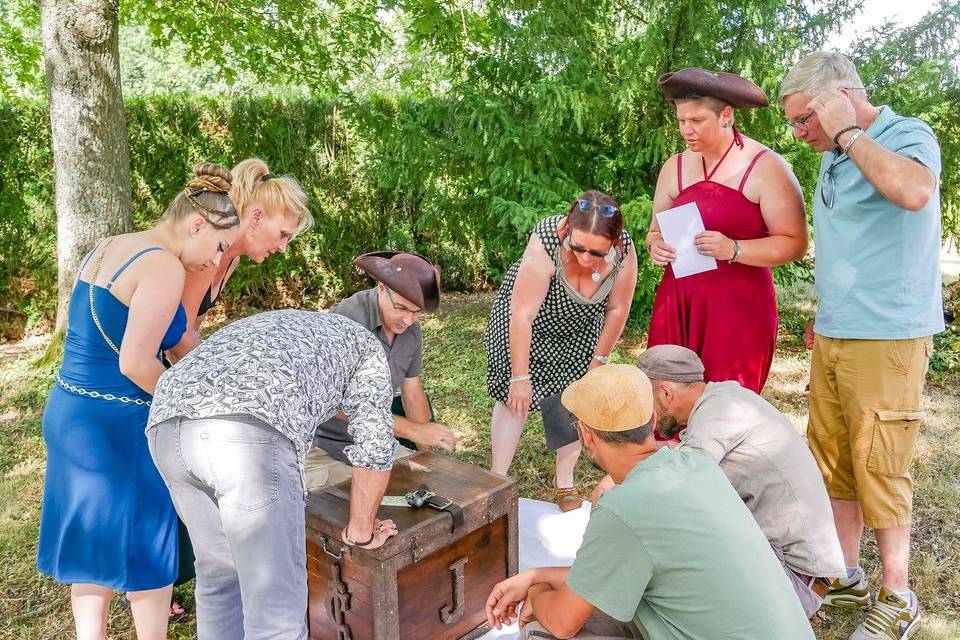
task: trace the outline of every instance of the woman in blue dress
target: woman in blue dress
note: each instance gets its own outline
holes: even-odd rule
[[[77,636],[80,640],[105,638],[108,608],[113,590],[128,593],[139,640],[165,638],[173,583],[177,573],[177,519],[172,500],[150,456],[144,432],[152,394],[164,368],[157,354],[177,344],[186,328],[186,316],[180,303],[185,273],[216,267],[236,234],[239,216],[228,196],[231,174],[218,165],[204,164],[194,168],[195,175],[169,205],[160,222],[150,230],[104,239],[83,262],[71,298],[62,366],[52,390],[43,417],[43,434],[48,452],[39,539],[38,570],[70,586]]]

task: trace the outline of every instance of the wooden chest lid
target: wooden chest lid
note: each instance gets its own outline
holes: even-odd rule
[[[348,548],[347,552],[354,556],[361,555],[380,561],[411,551],[411,546],[430,547],[443,546],[515,509],[518,493],[515,481],[448,456],[425,452],[397,462],[393,468],[386,492],[387,496],[401,496],[424,485],[437,494],[451,499],[464,510],[464,524],[453,531],[451,514],[428,507],[418,508],[380,506],[377,517],[381,519],[393,519],[400,531],[380,548],[370,551]],[[318,544],[332,543],[339,547],[340,533],[349,520],[350,479],[308,496],[306,509],[307,539]]]

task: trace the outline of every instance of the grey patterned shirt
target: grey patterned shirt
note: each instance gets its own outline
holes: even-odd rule
[[[263,312],[237,321],[219,330],[160,377],[153,400],[147,428],[174,417],[195,419],[234,414],[249,414],[272,426],[294,443],[301,468],[317,427],[342,409],[349,419],[349,431],[354,443],[344,450],[351,466],[380,470],[391,469],[397,443],[390,408],[393,395],[390,373],[384,352],[378,340],[366,328],[344,316],[297,310]]]

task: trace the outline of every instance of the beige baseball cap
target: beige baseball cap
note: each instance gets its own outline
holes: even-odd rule
[[[651,384],[645,373],[635,366],[628,364],[606,364],[593,369],[581,378],[568,386],[562,393],[561,402],[566,408],[586,425],[597,431],[616,432],[625,431],[642,427],[649,423],[653,414],[653,400]]]

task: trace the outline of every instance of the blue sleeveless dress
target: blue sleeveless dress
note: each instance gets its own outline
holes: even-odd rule
[[[91,583],[122,591],[138,591],[163,587],[174,582],[178,571],[177,516],[168,491],[152,460],[145,432],[151,396],[119,372],[119,356],[107,343],[91,316],[89,297],[90,283],[78,281],[72,293],[62,366],[47,403],[41,424],[47,449],[47,462],[39,537],[37,568],[61,583]],[[127,324],[128,308],[109,291],[113,283],[130,264],[146,252],[163,249],[154,246],[137,253],[116,272],[106,287],[93,286],[94,304],[102,329],[119,348]],[[175,346],[186,329],[186,313],[181,305],[161,342],[161,350]]]

